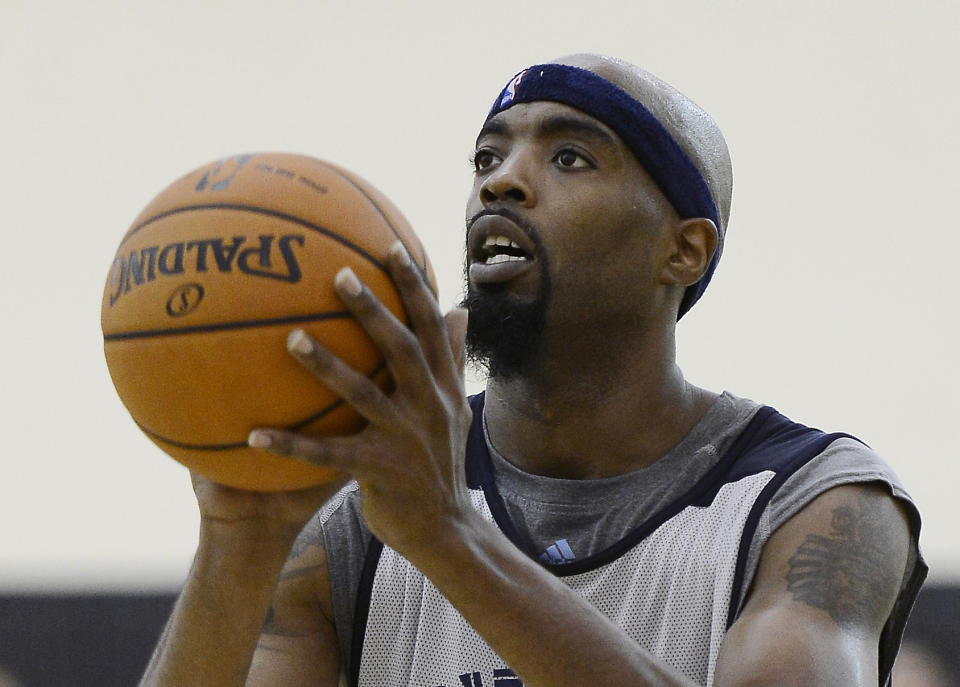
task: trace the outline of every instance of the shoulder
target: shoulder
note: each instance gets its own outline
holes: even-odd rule
[[[809,522],[815,513],[828,521],[832,519],[835,502],[839,495],[862,494],[874,495],[865,503],[884,502],[882,512],[897,512],[899,520],[905,523],[909,547],[908,578],[917,573],[922,577],[925,568],[918,552],[920,513],[892,467],[871,448],[856,438],[845,434],[827,434],[793,422],[777,413],[776,423],[781,429],[774,435],[788,438],[787,446],[799,445],[789,437],[808,437],[800,442],[809,445],[799,456],[781,456],[773,460],[782,470],[767,500],[763,502],[755,530],[747,533],[748,549],[744,574],[744,583],[738,595],[738,605],[741,609],[748,591],[754,587],[753,577],[760,572],[761,555],[768,558],[770,549],[787,537],[780,531],[802,513],[803,518],[793,523],[793,527]],[[856,500],[849,507],[857,506]]]
[[[764,547],[751,597],[760,600],[779,597],[824,612],[839,626],[858,626],[879,631],[889,615],[905,574],[911,544],[910,519],[905,507],[881,484],[870,482],[835,486],[818,495],[778,528]]]
[[[871,448],[852,437],[841,437],[827,443],[822,449],[788,475],[782,484],[772,496],[764,511],[753,545],[762,545],[770,535],[822,494],[835,487],[872,484],[880,488],[902,508],[915,535],[919,534],[920,520],[919,513],[912,499],[892,467]]]
[[[722,660],[718,661],[718,685],[733,684],[767,675],[769,670],[787,671],[797,679],[795,684],[875,684],[890,667],[881,639],[899,601],[911,562],[912,535],[909,516],[902,503],[893,497],[887,487],[876,482],[838,485],[816,496],[779,527],[767,541],[745,606],[725,638]]]
[[[840,437],[831,442],[820,452],[791,475],[771,504],[776,511],[773,515],[775,523],[789,518],[812,498],[830,488],[841,485],[868,482],[879,482],[885,484],[893,497],[912,502],[903,484],[891,466],[869,446],[851,437]]]
[[[839,528],[844,522],[857,523],[859,528],[846,534],[866,537],[889,530],[880,540],[896,533],[897,538],[888,540],[892,546],[897,541],[906,547],[909,565],[916,563],[920,524],[919,511],[892,467],[868,445],[849,434],[824,432],[795,422],[765,407],[778,429],[773,434],[779,438],[773,444],[791,447],[790,453],[799,445],[807,446],[797,454],[786,458],[786,466],[763,509],[751,547],[752,568],[759,576],[764,570],[762,563],[801,530],[819,528],[820,536],[832,536],[837,543],[846,535]],[[901,566],[897,579],[902,579],[904,570]]]
[[[882,485],[893,499],[904,508],[912,528],[919,529],[919,515],[910,496],[892,467],[868,445],[852,435],[839,432],[830,433],[796,422],[768,406],[761,406],[747,427],[737,438],[739,456],[733,472],[772,471],[776,476],[763,503],[764,511],[757,534],[762,542],[788,520],[826,491],[839,486],[873,483]]]

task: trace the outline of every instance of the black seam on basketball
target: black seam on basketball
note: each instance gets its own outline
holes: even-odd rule
[[[340,176],[349,183],[365,197],[381,216],[397,239],[403,244],[409,254],[412,256],[412,252],[410,248],[399,233],[391,220],[387,214],[372,197],[368,194],[366,190],[350,177],[347,173],[328,163],[318,160],[321,164]],[[426,260],[426,252],[421,244],[420,246],[423,261],[422,265],[413,260],[418,269],[435,296],[437,295],[427,277]]]
[[[400,235],[390,218],[362,186],[355,182],[348,174],[334,166],[322,161],[317,161],[345,180],[365,197],[371,205],[375,208],[397,239],[407,247],[406,243]]]
[[[287,426],[288,431],[296,432],[302,429],[312,423],[320,419],[327,414],[344,403],[343,399],[338,399],[334,404],[294,424]],[[386,368],[386,360],[381,360],[367,376],[372,380],[378,374]]]
[[[154,440],[171,446],[177,448],[189,450],[208,451],[213,451],[232,450],[244,448],[248,446],[247,441],[225,444],[191,444],[175,441],[151,431],[139,423],[137,423],[139,429]]]
[[[342,244],[370,262],[384,273],[388,273],[386,266],[363,248],[331,230],[298,217],[278,211],[251,205],[228,203],[211,203],[184,206],[167,210],[148,219],[129,230],[122,240],[118,248],[118,252],[130,237],[150,224],[168,216],[184,212],[208,210],[235,210],[265,215],[295,223],[324,235]],[[396,234],[391,224],[390,229]]]
[[[154,432],[137,422],[138,427],[146,434],[155,440],[159,441],[174,447],[188,450],[213,451],[234,450],[248,447],[247,441],[217,444],[192,444],[174,440]],[[285,431],[295,432],[299,431],[310,424],[319,420],[343,406],[345,402],[341,397],[334,401],[320,410],[297,422],[284,427]],[[372,379],[386,368],[386,360],[381,360],[367,376]]]
[[[352,317],[351,313],[344,311],[334,311],[284,317],[260,319],[180,327],[172,329],[157,329],[140,331],[118,332],[104,335],[104,342],[193,334],[280,325],[284,325],[328,320],[333,319],[347,319]]]

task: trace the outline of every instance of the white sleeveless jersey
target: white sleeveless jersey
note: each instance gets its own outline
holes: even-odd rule
[[[720,643],[736,615],[750,541],[765,504],[789,476],[842,435],[828,435],[792,422],[769,407],[763,407],[717,465],[680,499],[603,552],[564,565],[541,564],[596,607],[639,644],[699,684],[711,686]],[[393,550],[374,540],[369,551],[359,593],[350,681],[360,687],[522,687],[522,682],[417,568]],[[536,558],[535,550],[514,528],[493,483],[488,451],[479,422],[475,420],[468,444],[467,472],[473,506],[488,520],[495,523],[515,544]],[[881,684],[885,683],[906,617],[892,617],[884,634],[891,647],[881,646]],[[516,628],[538,642],[549,636],[550,627]],[[472,399],[475,419],[482,415],[482,397]]]

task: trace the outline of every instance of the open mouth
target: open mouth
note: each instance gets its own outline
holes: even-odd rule
[[[536,245],[533,239],[515,222],[510,218],[500,214],[486,214],[475,220],[470,226],[468,238],[470,253],[469,275],[471,282],[478,285],[503,283],[518,277],[532,267],[536,262]]]
[[[486,265],[494,265],[509,262],[529,260],[533,257],[515,241],[506,236],[500,235],[489,235],[484,239],[478,261]]]

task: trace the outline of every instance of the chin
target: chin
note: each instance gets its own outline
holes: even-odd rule
[[[466,337],[467,356],[471,361],[485,367],[491,377],[508,378],[522,375],[535,365],[542,348],[547,300],[543,293],[536,299],[521,299],[515,294],[502,287],[488,288],[475,288],[472,284],[460,306],[467,308],[469,315]]]

